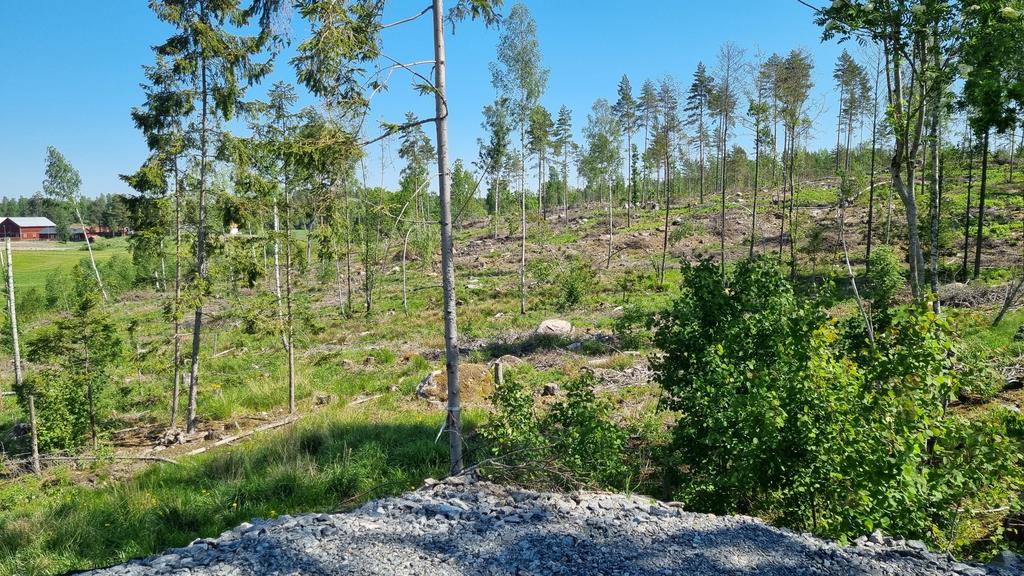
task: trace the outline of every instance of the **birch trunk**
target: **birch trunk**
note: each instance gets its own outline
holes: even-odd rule
[[[23,378],[20,350],[20,343],[17,320],[15,286],[13,272],[13,256],[10,239],[6,237],[5,241],[6,259],[6,275],[8,306],[10,319],[12,343],[14,361],[15,389],[20,389],[22,384]],[[2,395],[0,395],[0,401],[2,401]]]
[[[173,354],[173,372],[172,395],[170,413],[170,428],[175,430],[177,421],[181,376],[181,339],[182,335],[180,331],[181,271],[181,187],[178,171],[177,158],[175,158],[174,170],[175,186],[175,269],[174,300],[172,304]]]
[[[612,255],[613,241],[613,200],[612,187],[611,182],[607,183],[608,193],[608,203],[607,207],[608,225],[608,244],[606,268],[610,269]]]
[[[449,434],[450,474],[459,474],[463,467],[460,401],[458,341],[456,318],[456,302],[451,219],[451,177],[448,166],[448,105],[446,99],[446,62],[444,36],[444,21],[443,0],[433,0],[433,22],[435,65],[435,100],[440,211],[443,302],[443,317],[446,360],[448,399],[446,424]],[[523,247],[525,259],[525,229],[524,225]],[[525,225],[525,208],[523,214]]]
[[[83,220],[77,200],[74,201],[76,215],[83,228],[83,232],[91,265],[101,293],[104,301],[108,301],[108,295],[103,284],[101,276],[95,261],[94,255],[91,247],[91,243],[89,236],[88,228]]]
[[[40,459],[38,447],[38,431],[35,407],[34,398],[33,394],[28,396],[30,427],[30,437],[32,461],[32,470],[37,475],[41,473]]]

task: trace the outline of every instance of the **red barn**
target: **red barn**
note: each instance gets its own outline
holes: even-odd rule
[[[57,237],[56,225],[46,217],[7,217],[0,220],[0,238],[10,238],[16,240],[51,240]]]

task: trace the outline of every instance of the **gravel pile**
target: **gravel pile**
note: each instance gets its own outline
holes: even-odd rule
[[[920,542],[891,539],[876,533],[848,547],[769,526],[754,518],[689,513],[674,505],[634,496],[589,493],[562,495],[523,491],[458,477],[442,483],[430,481],[421,489],[401,496],[375,501],[347,514],[312,514],[245,523],[215,539],[201,539],[184,548],[168,550],[163,554],[92,572],[105,575],[143,575],[177,573],[200,575],[292,574],[427,575],[499,574],[592,575],[703,575],[734,574],[795,575],[940,575],[987,576],[1024,574],[1018,557],[1006,553],[989,566],[969,565],[929,551]]]

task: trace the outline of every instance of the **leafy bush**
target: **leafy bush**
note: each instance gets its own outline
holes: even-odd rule
[[[879,246],[872,253],[868,261],[867,282],[867,291],[874,312],[879,313],[883,312],[895,302],[896,295],[905,284],[904,271],[902,264],[890,246]]]
[[[75,283],[70,274],[65,269],[57,269],[47,275],[45,283],[44,294],[47,308],[63,310],[69,310],[74,302],[76,297],[77,291],[75,287]]]
[[[44,366],[39,372],[30,376],[18,391],[19,399],[27,413],[27,399],[29,395],[35,395],[40,424],[39,430],[41,449],[73,449],[81,444],[90,420],[100,422],[101,394],[112,378],[112,372],[122,355],[122,342],[107,314],[99,306],[95,296],[90,295],[82,299],[72,313],[61,317],[38,333],[27,344],[27,360]]]
[[[546,413],[538,413],[531,389],[513,377],[506,377],[505,383],[497,388],[490,399],[497,411],[480,431],[503,466],[495,468],[492,473],[511,471],[513,479],[521,482],[548,483],[565,487],[580,483],[608,487],[627,488],[632,475],[627,448],[629,430],[612,421],[613,409],[608,401],[595,395],[592,375],[584,375],[566,384],[566,396],[553,404]]]
[[[945,530],[967,500],[1001,491],[1017,458],[1002,434],[992,428],[975,429],[969,445],[965,447],[961,421],[947,417],[945,407],[956,386],[949,358],[951,346],[948,323],[922,306],[888,309],[888,323],[876,332],[876,346],[850,354],[842,333],[815,302],[798,299],[773,261],[756,259],[738,263],[723,285],[718,266],[712,260],[683,267],[682,292],[670,309],[655,320],[655,343],[665,354],[651,360],[658,381],[665,390],[664,405],[680,415],[665,463],[678,497],[693,509],[721,513],[758,514],[795,528],[842,539],[877,529],[910,537],[934,539],[935,529]],[[999,453],[1003,461],[996,465],[976,454]]]
[[[589,261],[584,258],[576,257],[569,260],[560,270],[558,274],[558,288],[559,292],[557,306],[560,311],[575,308],[593,288],[596,275]]]
[[[645,303],[636,303],[624,307],[621,315],[614,320],[613,331],[623,349],[634,350],[641,349],[650,344],[653,334],[650,327],[653,310],[651,306]]]

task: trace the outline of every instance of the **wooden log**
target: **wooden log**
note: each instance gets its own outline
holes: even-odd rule
[[[28,399],[30,423],[30,432],[32,459],[32,471],[37,474],[41,473],[40,458],[38,448],[38,443],[37,426],[34,402],[34,395],[29,395]]]
[[[282,420],[262,425],[237,435],[226,437],[219,440],[208,446],[197,448],[185,454],[188,456],[197,455],[205,452],[212,448],[226,445],[245,438],[259,432],[287,425],[299,420],[300,416],[296,415],[290,416]]]

